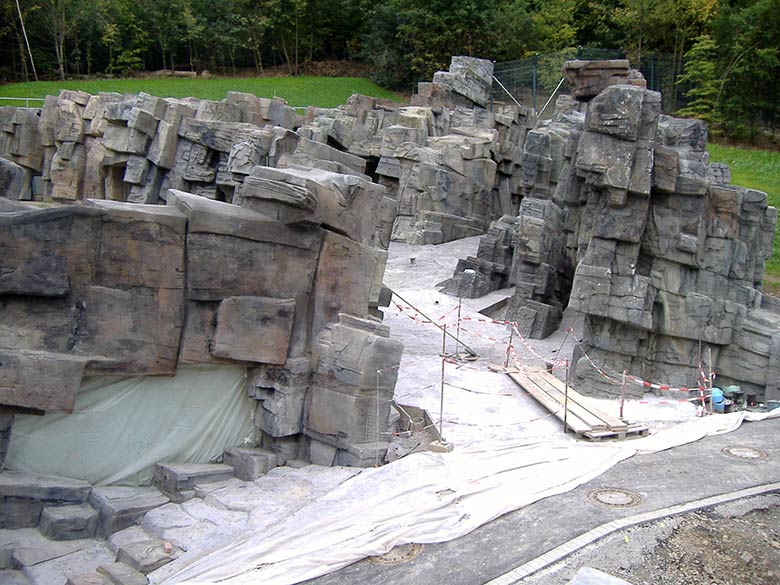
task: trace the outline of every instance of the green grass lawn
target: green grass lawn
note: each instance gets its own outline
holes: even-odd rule
[[[403,100],[400,95],[381,88],[366,78],[354,77],[278,77],[256,78],[231,78],[217,77],[204,79],[168,78],[140,78],[34,82],[9,84],[0,86],[0,97],[21,97],[42,98],[49,94],[56,95],[62,89],[82,90],[92,94],[103,92],[134,93],[144,92],[161,97],[193,97],[215,100],[224,99],[228,91],[237,91],[251,93],[261,97],[282,97],[292,106],[305,106],[334,107],[344,103],[353,92],[396,101]],[[21,105],[25,104],[0,100],[0,105]]]
[[[732,176],[732,184],[746,187],[763,191],[767,193],[770,205],[780,208],[780,152],[756,149],[741,148],[711,144],[708,147],[711,162],[721,162],[729,164]],[[765,288],[769,292],[776,294],[780,293],[780,256],[778,230],[776,232],[772,257],[767,263],[765,274],[766,278]]]

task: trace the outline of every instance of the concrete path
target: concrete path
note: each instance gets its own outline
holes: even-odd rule
[[[614,521],[656,511],[662,514],[682,510],[674,506],[780,482],[780,418],[756,423],[745,423],[735,432],[710,437],[660,453],[635,456],[618,464],[602,475],[570,492],[545,499],[495,520],[464,537],[445,543],[423,546],[419,554],[410,561],[395,565],[384,565],[365,560],[334,573],[306,582],[318,585],[381,583],[385,585],[477,585],[495,580],[502,585],[516,582],[521,573],[512,571],[588,532]],[[638,493],[642,497],[638,506],[610,507],[587,499],[590,491],[601,488],[619,488]],[[766,454],[765,458],[741,459],[725,454],[724,448],[736,446],[758,448]]]

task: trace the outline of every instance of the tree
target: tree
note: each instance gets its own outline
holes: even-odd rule
[[[411,82],[421,79],[429,79],[436,70],[446,69],[452,55],[466,55],[488,57],[493,49],[495,38],[495,4],[486,0],[432,0],[425,2],[418,0],[391,0],[385,4],[378,4],[373,11],[370,20],[373,26],[365,40],[364,57],[374,65],[375,79],[394,87],[407,87]]]
[[[718,90],[718,78],[716,68],[716,44],[710,35],[701,35],[696,40],[685,56],[685,72],[677,80],[677,85],[689,86],[685,94],[689,101],[685,108],[681,109],[678,114],[682,116],[688,116],[698,118],[712,124],[716,118],[716,105]]]

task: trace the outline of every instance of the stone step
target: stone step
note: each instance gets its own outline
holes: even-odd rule
[[[68,577],[66,581],[66,585],[111,585],[111,583],[107,577],[96,572],[88,572]]]
[[[266,474],[272,469],[279,465],[278,457],[275,453],[269,450],[260,448],[231,448],[224,451],[223,460],[226,465],[230,465],[233,469],[236,477],[245,481],[252,481]]]
[[[30,581],[22,571],[7,569],[5,570],[0,570],[0,582],[4,585],[32,585]]]
[[[22,569],[83,550],[92,546],[98,542],[94,539],[85,539],[62,541],[54,541],[47,538],[35,528],[26,528],[13,530],[0,530],[0,549],[4,549],[7,555],[10,549],[11,560],[9,567]]]
[[[145,575],[176,559],[183,551],[178,547],[167,542],[159,540],[145,540],[147,541],[134,542],[121,546],[118,551],[116,561],[121,562],[126,564],[136,571]]]
[[[115,562],[99,566],[97,572],[106,577],[111,585],[147,585],[148,581],[144,575],[123,562]]]
[[[90,504],[99,511],[99,516],[97,534],[103,537],[107,537],[116,532],[132,526],[143,514],[152,509],[167,503],[170,499],[154,487],[136,487],[108,486],[106,487],[95,487],[90,496]]]
[[[92,488],[87,482],[66,478],[5,470],[0,473],[0,528],[9,528],[14,529],[38,526],[44,506],[70,504],[80,504],[86,502]]]
[[[24,559],[28,564],[21,569],[34,585],[65,585],[68,579],[81,577],[96,570],[98,566],[114,561],[114,553],[107,548],[104,542],[89,540],[84,541],[47,541],[53,544],[72,543],[83,543],[88,545],[71,553],[45,559],[37,559],[29,555]],[[20,556],[16,550],[15,560],[19,560]]]
[[[98,513],[90,504],[75,504],[62,506],[50,506],[43,509],[38,527],[41,533],[52,540],[68,540],[90,538],[95,536],[98,523]]]
[[[216,464],[161,463],[156,463],[153,482],[167,495],[175,502],[180,503],[195,496],[194,487],[199,484],[204,484],[224,481],[233,477],[235,473],[230,465]]]

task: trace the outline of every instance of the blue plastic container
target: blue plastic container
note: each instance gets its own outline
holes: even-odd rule
[[[716,412],[724,412],[724,398],[723,391],[719,388],[712,388],[711,394],[711,398],[713,406],[713,410]]]

